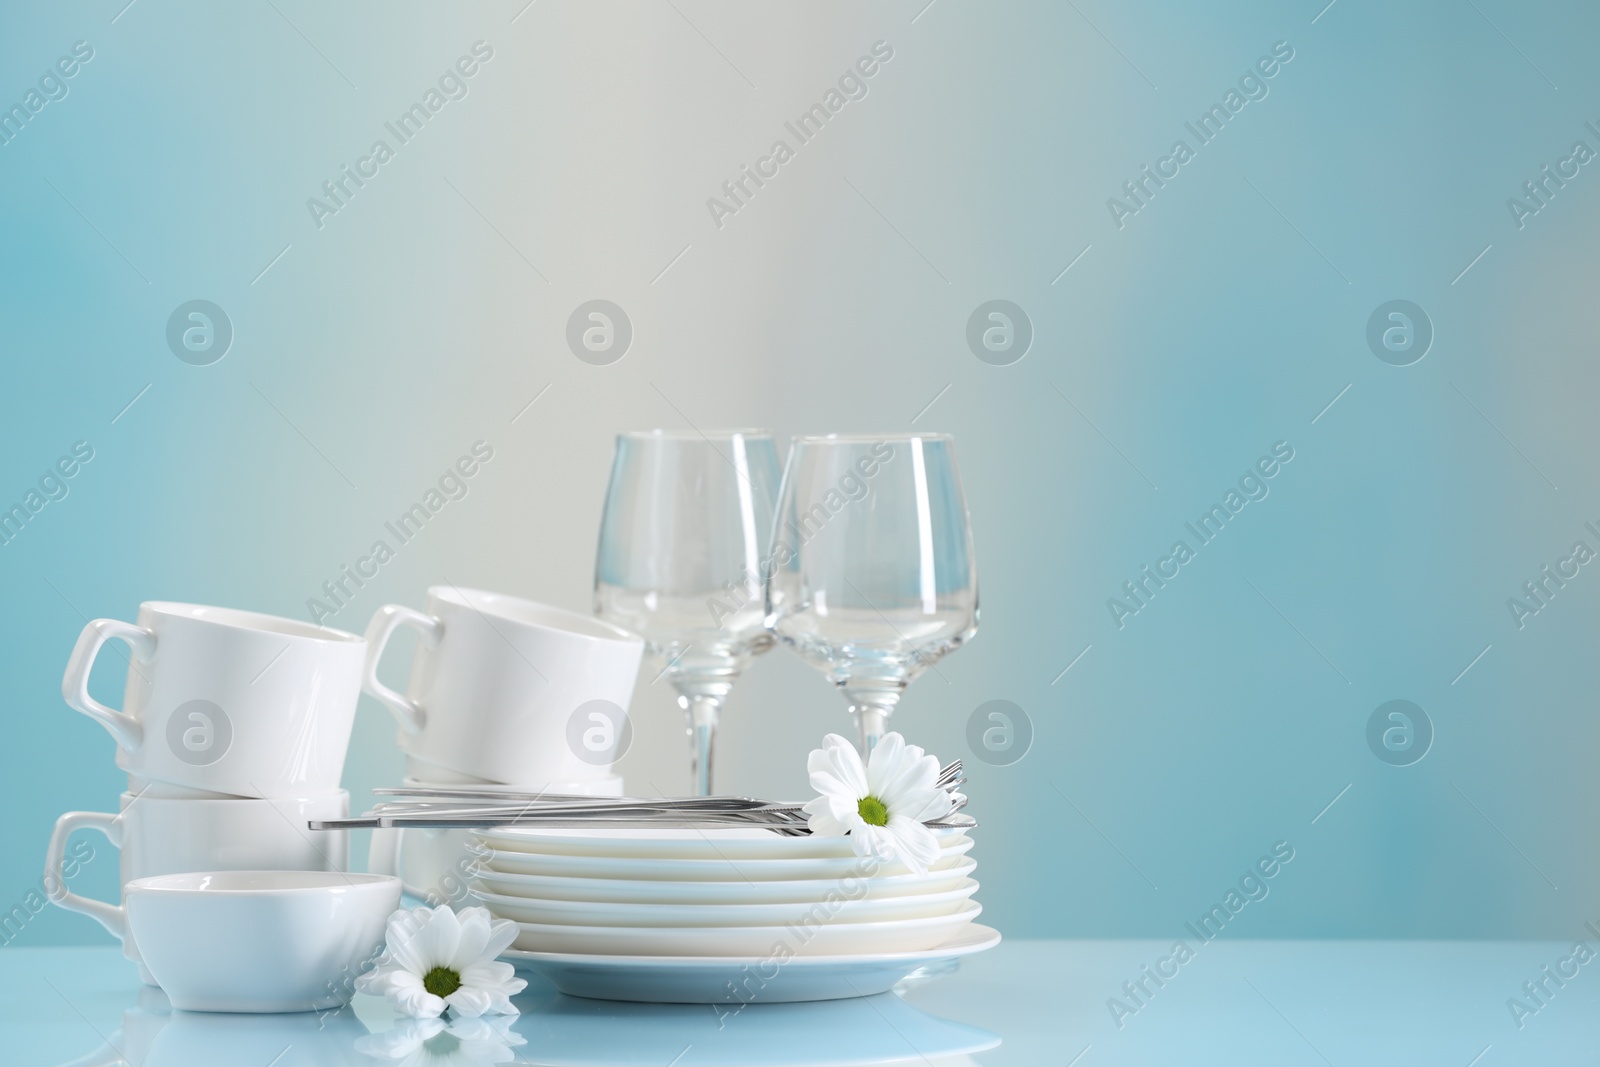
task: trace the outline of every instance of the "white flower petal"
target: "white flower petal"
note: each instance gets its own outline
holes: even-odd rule
[[[851,836],[854,843],[856,854],[864,856],[872,856],[880,860],[892,860],[897,855],[897,842],[888,827],[874,826],[863,822],[860,826],[852,830]]]
[[[393,963],[408,970],[419,971],[425,968],[425,963],[418,951],[417,935],[427,924],[432,914],[431,909],[424,907],[410,910],[402,909],[391,914],[386,925],[386,954]]]
[[[516,923],[509,920],[497,919],[492,922],[489,937],[480,959],[493,960],[506,950],[513,943],[520,932]]]
[[[902,772],[902,762],[905,756],[905,743],[902,735],[897,732],[889,732],[881,738],[871,752],[866,768],[869,791],[879,796]]]
[[[397,988],[388,992],[386,999],[402,1014],[415,1018],[426,1019],[439,1017],[446,1008],[446,1000],[428,992],[419,984],[413,988]]]
[[[367,972],[356,979],[355,986],[358,992],[380,996],[387,996],[391,990],[414,987],[421,988],[421,980],[414,972],[395,965],[390,965]]]
[[[416,936],[418,951],[424,965],[423,973],[437,966],[452,967],[461,941],[462,929],[459,917],[448,905],[434,908],[427,924]]]
[[[827,837],[841,837],[850,831],[851,819],[860,819],[859,808],[862,799],[858,797],[848,800],[835,800],[831,797],[817,797],[807,802],[801,807],[806,814],[806,824],[810,825],[812,832]]]
[[[893,817],[886,829],[893,839],[898,858],[918,874],[924,874],[940,856],[940,848],[935,833],[919,821],[902,817]]]
[[[470,1017],[482,1015],[491,1006],[492,998],[488,991],[469,987],[464,985],[444,999],[454,1014]]]
[[[942,817],[951,810],[953,800],[947,792],[941,789],[909,790],[894,802],[887,804],[892,818],[902,816],[917,822],[921,822]]]
[[[487,909],[482,907],[467,907],[458,912],[459,934],[458,940],[450,959],[443,964],[459,971],[482,958],[490,937],[491,917]]]
[[[867,794],[868,774],[854,745],[839,735],[831,733],[824,738],[824,748],[812,751],[808,757],[808,771],[812,778],[813,787],[827,795],[846,795],[858,799]],[[827,789],[818,784],[820,780],[827,783]]]
[[[462,985],[492,989],[501,989],[509,995],[519,992],[526,987],[526,981],[515,977],[515,971],[511,964],[500,961],[479,961],[460,971]]]
[[[906,795],[936,791],[948,793],[936,786],[939,768],[937,759],[931,756],[926,756],[914,762],[904,764],[901,774],[892,782],[886,786],[886,795],[881,798],[888,804],[902,802]]]

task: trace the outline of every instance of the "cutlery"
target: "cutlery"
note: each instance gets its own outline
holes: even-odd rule
[[[715,811],[748,809],[771,806],[771,802],[748,797],[725,795],[670,798],[634,798],[474,789],[470,787],[432,786],[428,787],[385,787],[372,789],[372,795],[383,797],[399,797],[446,801],[481,801],[488,805],[509,806],[520,803],[544,805],[557,804],[590,809],[618,806],[629,807],[643,805],[680,810]],[[961,760],[957,759],[941,769],[935,785],[952,793],[966,781]]]
[[[645,809],[607,813],[517,811],[500,813],[439,811],[397,814],[377,813],[339,819],[313,820],[307,824],[313,830],[400,828],[441,828],[480,829],[513,827],[635,829],[659,828],[678,829],[759,828],[770,829],[793,836],[807,835],[811,832],[799,807],[779,807],[739,813],[691,813]],[[955,813],[924,823],[931,828],[968,830],[979,825],[971,816]]]
[[[467,787],[436,787],[374,788],[375,796],[405,798],[379,803],[361,816],[308,822],[311,829],[326,830],[369,828],[488,828],[514,826],[627,829],[652,828],[699,829],[756,826],[794,837],[810,834],[803,806],[729,795],[662,798],[601,797],[533,792],[494,791]],[[941,769],[935,784],[953,795],[952,809],[944,817],[924,823],[933,828],[969,829],[978,824],[971,816],[958,814],[967,804],[967,797],[955,790],[966,781],[959,758]]]

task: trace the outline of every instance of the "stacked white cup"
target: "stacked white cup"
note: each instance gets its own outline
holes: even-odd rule
[[[62,679],[68,705],[101,723],[117,742],[116,764],[130,776],[118,813],[68,812],[58,819],[47,854],[45,882],[55,905],[93,917],[122,942],[125,956],[139,962],[122,904],[89,899],[67,890],[64,875],[68,837],[79,828],[99,830],[120,852],[120,884],[146,876],[229,870],[347,870],[348,840],[345,831],[311,831],[307,821],[348,815],[349,797],[340,786],[367,650],[365,638],[313,624],[240,610],[167,602],[142,603],[136,624],[101,618],[84,627]],[[111,638],[128,645],[129,674],[120,711],[90,697],[88,681],[96,656]],[[141,975],[148,985],[155,983],[141,962]]]
[[[641,638],[591,617],[503,594],[445,585],[430,587],[424,612],[396,604],[379,608],[366,631],[365,690],[389,708],[399,722],[399,745],[407,760],[406,788],[451,787],[487,792],[622,795],[622,780],[612,771],[632,732],[626,717],[644,647]],[[408,893],[435,902],[459,903],[465,898],[470,864],[466,831],[443,829],[374,831],[368,871],[399,874]],[[395,691],[378,680],[377,666],[391,637],[401,625],[419,632],[406,692]]]

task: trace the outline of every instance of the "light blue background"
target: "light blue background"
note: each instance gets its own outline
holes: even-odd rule
[[[357,632],[383,602],[421,603],[427,583],[449,579],[586,609],[612,434],[624,429],[765,425],[777,433],[937,429],[957,435],[980,561],[984,619],[977,639],[913,686],[894,724],[939,756],[968,758],[986,920],[1013,936],[1175,937],[1278,840],[1297,856],[1229,929],[1234,936],[1575,937],[1599,912],[1594,645],[1600,576],[1586,568],[1519,632],[1505,602],[1600,519],[1593,408],[1597,322],[1592,287],[1600,176],[1589,166],[1519,231],[1504,201],[1600,121],[1599,14],[1580,2],[1222,3],[785,4],[507,2],[472,6],[98,0],[80,5],[10,5],[0,17],[0,102],[16,101],[78,39],[94,58],[0,155],[0,502],[8,506],[80,438],[96,457],[0,554],[8,744],[0,747],[0,912],[38,883],[50,822],[65,809],[112,810],[122,785],[105,731],[61,703],[59,673],[86,618],[132,618],[141,599],[195,600],[305,617],[307,601],[480,438],[496,459],[330,623]],[[732,791],[802,797],[805,751],[847,723],[840,698],[798,659],[773,653],[735,689],[724,724],[719,783]],[[1117,629],[1105,603],[1279,440],[1296,458],[1146,609]],[[495,50],[468,88],[319,231],[304,204],[479,39]],[[895,55],[826,129],[719,230],[704,203],[880,39]],[[1121,230],[1105,203],[1280,40],[1295,58]],[[640,685],[629,787],[681,792],[688,782],[681,722],[664,686]],[[1395,297],[1421,304],[1437,331],[1427,358],[1402,369],[1377,360],[1363,338],[1372,309]],[[209,368],[180,363],[164,344],[168,314],[194,297],[225,307],[236,330],[231,352]],[[571,309],[599,297],[626,308],[636,336],[622,362],[589,367],[563,341]],[[1024,707],[1037,736],[1021,763],[989,767],[965,747],[968,715],[997,697]],[[1393,768],[1366,747],[1367,716],[1394,697],[1425,708],[1437,737],[1421,763]],[[995,297],[1021,304],[1036,330],[1026,359],[986,366],[965,345],[967,315]],[[358,793],[402,774],[387,713],[364,698],[345,780]],[[15,944],[102,940],[88,919],[47,908]],[[98,840],[80,889],[113,893],[113,854]],[[122,673],[110,657],[94,690],[115,701]]]

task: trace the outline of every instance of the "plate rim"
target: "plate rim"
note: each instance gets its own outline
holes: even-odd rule
[[[745,862],[771,860],[832,860],[860,858],[848,848],[848,837],[806,838],[806,843],[817,849],[822,841],[840,848],[839,854],[805,855],[786,854],[797,839],[783,836],[764,828],[720,827],[684,832],[692,836],[674,837],[655,837],[635,831],[616,831],[617,837],[584,836],[586,831],[532,826],[508,826],[468,829],[468,840],[472,845],[498,852],[526,856],[564,858],[707,860],[713,862]],[[972,846],[963,843],[972,839],[966,828],[951,828],[937,834],[941,851],[969,852]],[[519,842],[532,846],[554,843],[577,843],[576,848],[504,847]],[[681,853],[702,852],[708,847],[718,855],[686,855]],[[587,851],[583,846],[598,844],[598,851]]]
[[[758,907],[767,908],[807,908],[826,901],[754,901],[746,903],[648,901],[644,902],[578,901],[555,898],[521,898],[488,891],[469,884],[468,892],[488,903],[508,903],[516,905],[532,905],[555,904],[558,910],[567,910],[564,905],[573,905],[586,908],[595,906],[641,908],[663,907],[709,909]],[[950,899],[952,894],[962,893],[961,899],[968,900],[981,888],[981,883],[969,875],[962,878],[954,888],[920,894],[909,894],[872,898],[864,897],[847,900],[842,903],[892,903]]]
[[[740,867],[775,869],[792,873],[794,866],[776,867],[768,865],[826,865],[824,874],[813,874],[810,878],[756,879],[778,881],[807,880],[831,877],[836,872],[845,873],[864,858],[856,855],[817,857],[783,856],[725,857],[669,857],[613,856],[558,853],[525,853],[479,845],[476,851],[494,854],[477,858],[485,865],[503,861],[500,857],[512,857],[524,863],[552,865],[573,864],[599,864],[598,870],[644,865],[675,871],[691,872],[722,868],[738,871]],[[939,862],[968,855],[976,845],[976,841],[968,836],[963,842],[944,849]],[[639,880],[730,881],[734,879],[668,879],[657,878]],[[571,877],[627,878],[616,874],[566,876]],[[534,872],[502,872],[490,866],[497,873],[538,873]]]
[[[826,880],[817,878],[801,879],[766,879],[753,883],[728,881],[724,883],[703,883],[685,879],[622,879],[600,876],[534,874],[530,873],[481,868],[473,876],[484,873],[497,877],[517,879],[552,879],[565,881],[613,884],[620,882],[637,882],[641,884],[682,886],[705,884],[721,884],[738,885],[755,884],[765,886],[790,885],[811,885]],[[945,868],[930,870],[928,874],[951,875],[965,864],[971,863],[971,870],[976,870],[977,860],[969,855],[963,854],[955,865]],[[882,879],[925,877],[909,873],[904,874],[886,875]],[[962,877],[973,877],[969,872]]]
[[[508,948],[497,958],[528,963],[543,963],[573,965],[603,965],[613,968],[628,966],[647,967],[689,966],[698,969],[764,964],[769,958],[750,956],[687,956],[555,953]],[[809,955],[796,955],[784,961],[784,968],[800,964],[808,968],[853,963],[885,964],[918,961],[924,962],[970,955],[993,948],[1004,939],[999,929],[974,921],[968,924],[966,932],[982,932],[981,939],[962,945],[945,944],[927,949],[885,953]]]
[[[613,925],[593,926],[565,923],[546,923],[507,919],[517,924],[520,933],[535,932],[539,930],[557,930],[564,934],[579,933],[619,933],[625,936],[657,936],[667,934],[686,937],[694,935],[721,935],[739,933],[786,931],[790,926],[762,924],[715,927],[648,927]],[[985,910],[983,904],[969,897],[962,902],[962,906],[955,911],[941,915],[846,923],[838,925],[861,930],[889,927],[898,929],[915,924],[933,925],[966,917],[968,926]]]

